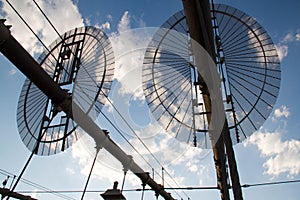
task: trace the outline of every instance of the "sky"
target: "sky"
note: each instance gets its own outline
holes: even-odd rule
[[[86,25],[101,28],[109,37],[113,47],[116,60],[114,82],[111,89],[110,98],[116,108],[128,121],[159,161],[155,160],[126,125],[111,104],[104,105],[103,110],[131,143],[136,147],[152,167],[147,164],[120,135],[102,115],[96,120],[100,127],[108,129],[113,140],[117,142],[126,153],[132,154],[136,162],[142,166],[144,170],[152,173],[152,168],[155,170],[155,180],[161,184],[162,165],[165,170],[165,178],[164,182],[166,187],[211,186],[216,186],[215,171],[211,151],[188,147],[169,137],[162,129],[151,114],[145,102],[141,88],[141,73],[140,68],[143,58],[143,52],[156,29],[166,21],[170,16],[183,9],[182,2],[178,0],[152,1],[148,0],[135,1],[131,0],[123,1],[118,0],[106,1],[58,0],[60,1],[37,1],[46,14],[61,34],[76,27]],[[300,2],[295,0],[282,1],[262,1],[220,0],[214,2],[230,5],[248,14],[258,21],[270,35],[277,49],[281,62],[281,89],[272,113],[262,127],[243,142],[234,146],[241,184],[249,184],[300,179],[300,141],[299,130],[300,107],[298,103],[300,99],[299,78],[300,69],[298,60],[300,49],[300,33],[299,12]],[[64,152],[49,156],[34,156],[22,178],[55,191],[60,190],[83,190],[95,153],[93,140],[85,134],[78,142]],[[16,120],[18,100],[25,76],[0,53],[0,89],[1,93],[0,136],[0,182],[6,178],[7,172],[18,176],[30,154],[20,138]],[[114,181],[123,182],[122,165],[102,149],[99,153],[87,190],[104,191],[112,186]],[[0,18],[7,18],[6,24],[12,24],[11,33],[26,49],[36,59],[44,49],[5,2],[0,0]],[[57,38],[56,34],[35,6],[32,1],[16,1],[10,1],[48,47]],[[284,199],[295,200],[300,197],[299,183],[243,188],[244,199]],[[220,199],[219,190],[192,190],[184,191],[170,191],[175,198],[192,199]],[[17,187],[15,191],[29,191],[27,194],[38,199],[63,199],[68,197],[37,193],[40,189],[23,180]],[[141,181],[128,171],[125,181],[124,189],[132,189],[141,188]],[[127,199],[141,199],[142,192],[123,192]],[[86,193],[85,199],[100,199],[99,193]],[[71,199],[79,199],[83,193],[64,193]],[[143,199],[154,199],[154,193],[147,191]],[[10,177],[8,186],[13,181]]]

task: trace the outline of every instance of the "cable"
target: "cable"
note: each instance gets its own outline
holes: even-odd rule
[[[141,155],[141,157],[146,163],[149,167],[153,167],[151,165],[144,157],[129,141],[122,133],[112,121],[100,110],[100,112],[104,117],[111,125],[121,136],[133,149],[133,150],[137,152],[140,157]]]
[[[53,24],[50,20],[46,15],[39,5],[37,3],[35,0],[33,0],[34,4],[36,5],[39,10],[43,15],[54,30],[64,43],[64,41],[63,39]],[[148,165],[151,167],[152,167],[149,162],[147,162],[147,160],[138,152],[136,148],[133,147],[133,145],[130,146],[142,157],[144,161],[146,161]],[[102,113],[105,117],[110,123],[112,125],[114,124],[105,116],[103,112]],[[119,130],[114,126],[117,131],[123,136],[123,135],[120,130]],[[103,93],[103,90],[102,92],[109,101],[111,102],[107,96]],[[127,142],[127,143],[131,144],[128,140],[123,137]],[[70,52],[73,54],[75,54],[72,51]],[[88,74],[89,75],[91,74],[86,71]],[[120,112],[118,111],[117,111],[118,113]],[[114,108],[116,109],[115,106]]]
[[[49,23],[51,26],[60,37],[61,37],[59,33],[48,17],[46,15],[41,8],[36,2],[35,0],[33,0],[33,1],[37,7],[46,19]]]
[[[136,133],[124,118],[117,109],[113,106],[123,120],[132,131],[137,137],[139,140],[151,155],[159,165],[163,168],[163,166],[153,154],[147,146]],[[34,31],[32,29],[29,25],[16,10],[8,0],[6,0],[7,2],[13,9],[26,25],[35,36],[47,50],[49,52],[50,52],[49,50]],[[62,40],[63,42],[63,39],[53,24],[35,0],[33,0],[34,3],[42,14],[46,19],[51,26],[57,34]],[[178,187],[178,184],[172,176],[166,171],[167,174]],[[130,144],[128,140],[126,140],[129,144]],[[105,95],[107,99],[109,98]],[[113,105],[111,101],[109,102]],[[180,196],[178,193],[176,194]],[[185,195],[188,197],[186,193]],[[139,155],[141,156],[140,152]],[[72,54],[74,54],[73,51]],[[121,131],[120,134],[122,134]],[[157,173],[158,175],[160,174],[158,173]],[[52,53],[51,55],[53,56]]]
[[[31,32],[37,39],[42,45],[46,50],[46,51],[50,53],[50,54],[54,59],[57,63],[58,62],[57,58],[53,55],[53,52],[51,52],[41,39],[34,31],[25,20],[15,8],[9,1],[10,0],[6,0],[6,1],[8,4],[21,20],[27,27]]]
[[[124,174],[121,188],[121,194],[124,188],[125,181],[127,172],[127,170],[124,170]]]
[[[141,200],[144,200],[144,196],[145,188],[146,184],[144,182],[142,185],[142,188],[143,186],[142,191]]]
[[[286,181],[270,182],[261,183],[249,184],[245,184],[240,187],[242,187],[246,188],[250,187],[259,186],[272,185],[285,184],[296,183],[300,183],[300,179],[298,180],[290,180]],[[219,188],[215,186],[204,186],[200,187],[196,186],[195,187],[191,186],[193,187],[177,187],[163,188],[166,190],[219,190]],[[122,191],[127,192],[147,191],[153,191],[153,189],[149,188],[138,188],[136,189],[126,189]],[[84,191],[80,190],[62,190],[60,191],[54,191],[52,192],[59,193],[80,193]],[[48,191],[19,191],[17,192],[24,193],[33,193],[31,192],[40,193],[48,193]],[[105,192],[105,190],[88,190],[85,192],[90,193],[98,193]]]
[[[240,186],[246,188],[260,186],[275,185],[283,184],[296,183],[300,183],[300,179],[296,180],[290,180],[286,181],[270,182],[259,183],[251,184],[246,184]]]
[[[89,173],[88,178],[85,185],[84,190],[81,197],[81,200],[83,200],[84,196],[85,195],[88,184],[93,170],[97,157],[98,154],[100,149],[96,149],[96,153],[93,161],[92,166]]]
[[[143,141],[138,135],[135,131],[127,121],[118,110],[111,100],[109,99],[107,95],[106,95],[102,92],[103,94],[111,105],[116,111],[121,118],[125,123],[127,126],[138,139],[150,154],[154,159],[160,166],[164,171],[178,187],[179,187],[178,183],[175,180],[170,174],[163,166],[160,162],[154,155]],[[133,147],[136,152],[145,160],[143,157],[136,149],[121,132],[120,130],[119,132],[124,139],[126,140],[129,145]],[[159,173],[154,170],[158,176],[162,178],[162,180],[164,179]],[[146,161],[151,168],[153,168],[148,161]],[[185,194],[187,198],[188,196],[184,191],[184,195]],[[113,122],[110,122],[111,124],[112,125],[117,129],[112,123]],[[182,198],[177,192],[176,193],[177,195]],[[106,119],[110,121],[106,116],[105,117]],[[104,114],[101,110],[100,112],[104,115]],[[166,182],[169,186],[170,184]]]
[[[39,37],[33,30],[29,25],[19,13],[9,1],[10,0],[6,0],[6,1],[8,4],[18,16],[29,29],[39,41],[44,47],[48,52],[50,52],[48,48],[47,47]]]
[[[28,166],[35,153],[38,151],[39,145],[40,142],[46,133],[47,128],[51,125],[50,124],[55,116],[56,115],[53,115],[49,122],[49,123],[43,132],[39,136],[37,139],[35,146],[29,157],[22,170],[19,176],[18,176],[16,181],[11,189],[11,192],[13,192],[17,186],[24,173]],[[8,200],[10,197],[9,196],[5,199]]]
[[[100,109],[101,114],[105,117],[105,118],[114,128],[128,144],[132,147],[134,151],[136,151],[141,158],[147,163],[149,167],[153,169],[152,165],[147,161],[144,157],[130,142],[124,135],[113,123]],[[130,129],[136,136],[141,142],[149,152],[162,168],[163,169],[164,169],[163,165],[159,162],[157,158],[156,158],[145,144],[140,138],[129,124],[124,118],[114,105],[110,99],[103,93],[104,97],[105,96],[109,102],[117,112],[119,115],[124,121]],[[174,183],[179,187],[178,183],[175,180],[168,172],[169,171],[164,170]],[[163,177],[155,170],[154,170],[157,175],[163,179]],[[181,195],[177,194],[179,193],[175,191],[176,194],[181,198],[182,198]],[[170,185],[167,181],[166,184],[170,186]],[[188,198],[188,196],[184,191],[184,193]]]
[[[59,192],[52,190],[39,184],[33,182],[29,180],[24,178],[20,178],[20,181],[27,185],[32,186],[32,187],[37,188],[41,190],[40,193],[47,193],[52,194],[59,197],[63,199],[73,200],[77,200],[73,198],[62,194],[59,194]],[[18,177],[18,176],[12,173],[2,169],[0,169],[0,174],[7,176],[8,175],[16,177]],[[36,193],[36,191],[26,191],[28,192],[24,192],[25,193]],[[24,193],[22,192],[20,192],[18,193]]]

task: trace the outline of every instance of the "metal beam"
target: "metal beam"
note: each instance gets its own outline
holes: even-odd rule
[[[0,193],[2,196],[1,200],[2,199],[4,199],[6,197],[11,197],[16,199],[25,200],[38,200],[34,198],[32,198],[32,197],[20,194],[21,193],[14,192],[6,188],[0,188]]]
[[[73,102],[73,105],[70,97],[66,91],[62,90],[40,66],[32,57],[18,42],[10,33],[8,29],[4,24],[4,20],[0,20],[0,50],[4,56],[5,56],[23,73],[46,95],[69,116],[88,134],[94,139],[98,148],[104,148],[123,164],[124,170],[131,170],[136,176],[140,178],[143,183],[151,187],[157,195],[161,195],[165,200],[174,200],[170,193],[167,193],[161,185],[156,183],[150,176],[149,173],[143,171],[143,169],[133,160],[132,156],[128,155],[110,138],[108,134],[103,131],[87,114],[82,111],[80,107]],[[73,117],[72,110],[76,113],[76,117]]]

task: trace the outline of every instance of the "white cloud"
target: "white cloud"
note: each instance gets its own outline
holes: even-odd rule
[[[292,42],[294,39],[294,35],[292,33],[288,33],[283,39],[282,41],[285,42]]]
[[[260,150],[262,158],[266,158],[266,160],[262,166],[266,169],[265,173],[275,177],[279,176],[281,174],[287,174],[287,176],[294,176],[300,173],[300,159],[299,161],[300,153],[300,141],[292,139],[284,141],[282,141],[281,134],[277,132],[272,133],[268,132],[257,132],[252,135],[244,144],[245,146],[250,145],[255,145]]]
[[[279,43],[275,45],[275,46],[277,50],[278,56],[281,62],[288,54],[288,44],[293,43],[291,42],[296,42],[300,41],[300,33],[296,33],[289,32],[291,33],[287,33]]]
[[[111,21],[113,18],[114,17],[110,14],[108,14],[107,17],[107,19]]]
[[[118,25],[118,31],[121,32],[126,31],[130,29],[130,16],[128,11],[125,11]]]
[[[294,42],[296,42],[300,41],[300,33],[288,32],[279,43],[275,45],[280,61],[282,61],[288,54],[288,45]]]
[[[281,42],[284,43],[288,43],[298,41],[300,40],[300,33],[296,33],[296,34],[291,32],[289,33],[287,33],[284,37]]]
[[[73,28],[83,26],[83,20],[77,6],[70,0],[59,0],[57,1],[37,1],[38,4],[61,34]],[[21,15],[35,32],[47,46],[55,40],[58,36],[49,24],[33,2],[29,0],[20,1],[14,0],[15,1],[10,1],[15,8]],[[15,38],[21,43],[24,48],[28,50],[31,55],[40,54],[43,50],[43,48],[35,37],[28,29],[25,25],[5,1],[2,8],[4,15],[3,17],[7,19],[7,23],[12,25],[11,31]]]
[[[102,29],[105,29],[110,30],[110,23],[108,22],[106,22],[100,25],[101,30]]]
[[[279,59],[281,62],[288,54],[288,46],[283,44],[278,44],[274,46],[276,47]]]
[[[300,41],[300,33],[297,33],[296,36],[296,40],[299,41]]]
[[[91,22],[90,17],[89,19],[88,17],[84,19],[85,25],[87,26],[91,26]]]
[[[11,69],[9,72],[10,75],[15,75],[17,71],[16,69]]]
[[[133,95],[137,99],[144,99],[143,93],[140,89],[142,85],[142,69],[144,54],[150,40],[154,31],[154,28],[140,29],[130,29],[130,16],[128,12],[129,11],[125,11],[118,25],[118,33],[111,33],[110,39],[114,50],[115,60],[115,71],[114,78],[120,82],[122,86],[119,91],[121,95],[129,94]]]
[[[74,175],[75,174],[75,170],[72,168],[66,168],[66,172],[71,175]]]
[[[284,105],[283,105],[279,108],[275,109],[274,114],[276,118],[280,118],[283,117],[288,118],[290,114],[290,112],[288,108]]]
[[[123,174],[123,167],[121,163],[108,152],[104,149],[101,149],[98,154],[96,162],[93,170],[93,174],[92,178],[99,180],[105,183],[109,186],[115,181],[122,182]],[[80,173],[87,177],[89,174],[96,150],[94,149],[95,143],[88,135],[84,135],[79,142],[72,146],[72,158],[77,161],[81,169]],[[139,186],[140,183],[137,177],[130,173],[126,177],[126,182],[133,186]]]
[[[33,191],[29,196],[32,198],[36,198],[36,200],[38,196],[37,191],[39,190],[35,189]]]

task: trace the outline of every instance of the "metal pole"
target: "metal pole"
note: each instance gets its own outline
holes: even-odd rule
[[[203,46],[215,62],[214,40],[212,26],[211,23],[211,17],[209,12],[210,10],[208,1],[182,0],[191,38]],[[225,151],[223,142],[222,133],[219,139],[213,147],[214,158],[217,177],[217,181],[218,187],[221,193],[221,199],[225,200],[229,200],[229,186],[227,182],[226,163]],[[199,83],[203,89],[202,90],[202,94],[206,111],[208,113],[211,113],[211,104],[210,95],[206,84],[199,73]],[[207,114],[207,120],[209,125],[211,119],[211,115]]]
[[[222,132],[218,141],[213,148],[215,163],[216,170],[217,172],[218,186],[221,191],[222,199],[229,199],[229,189],[230,187],[227,182],[228,174],[227,176],[226,161],[224,143],[226,147],[226,152],[228,159],[231,180],[233,189],[234,199],[239,200],[243,200],[242,193],[238,171],[231,139],[227,121],[226,118]],[[213,33],[209,2],[208,0],[183,0],[183,3],[188,25],[189,27],[191,37],[204,47],[215,61],[216,56],[214,48],[214,37]],[[207,93],[203,93],[204,104],[207,111],[211,111],[211,105],[209,92],[207,90]],[[208,122],[210,121],[210,117],[208,114]],[[200,78],[200,83],[204,79]],[[205,82],[201,84],[205,86]]]
[[[166,192],[161,185],[156,183],[149,175],[149,173],[144,172],[134,161],[131,156],[126,154],[121,148],[110,139],[109,135],[104,132],[87,114],[83,112],[79,106],[72,102],[70,97],[66,91],[62,90],[29,54],[10,33],[9,29],[4,24],[4,20],[0,20],[0,50],[4,56],[5,56],[22,72],[46,95],[56,104],[61,107],[64,112],[69,116],[88,134],[94,139],[98,148],[103,147],[122,163],[125,168],[131,170],[136,176],[140,178],[142,182],[148,185],[158,194],[167,200],[174,200],[170,193]],[[73,117],[72,110],[76,110],[76,118]]]
[[[225,123],[222,135],[223,135],[225,145],[226,149],[226,153],[228,158],[229,167],[231,182],[232,182],[232,186],[234,198],[236,200],[243,200],[242,190],[239,178],[239,175],[236,162],[235,155],[229,129],[227,120],[226,119]]]

